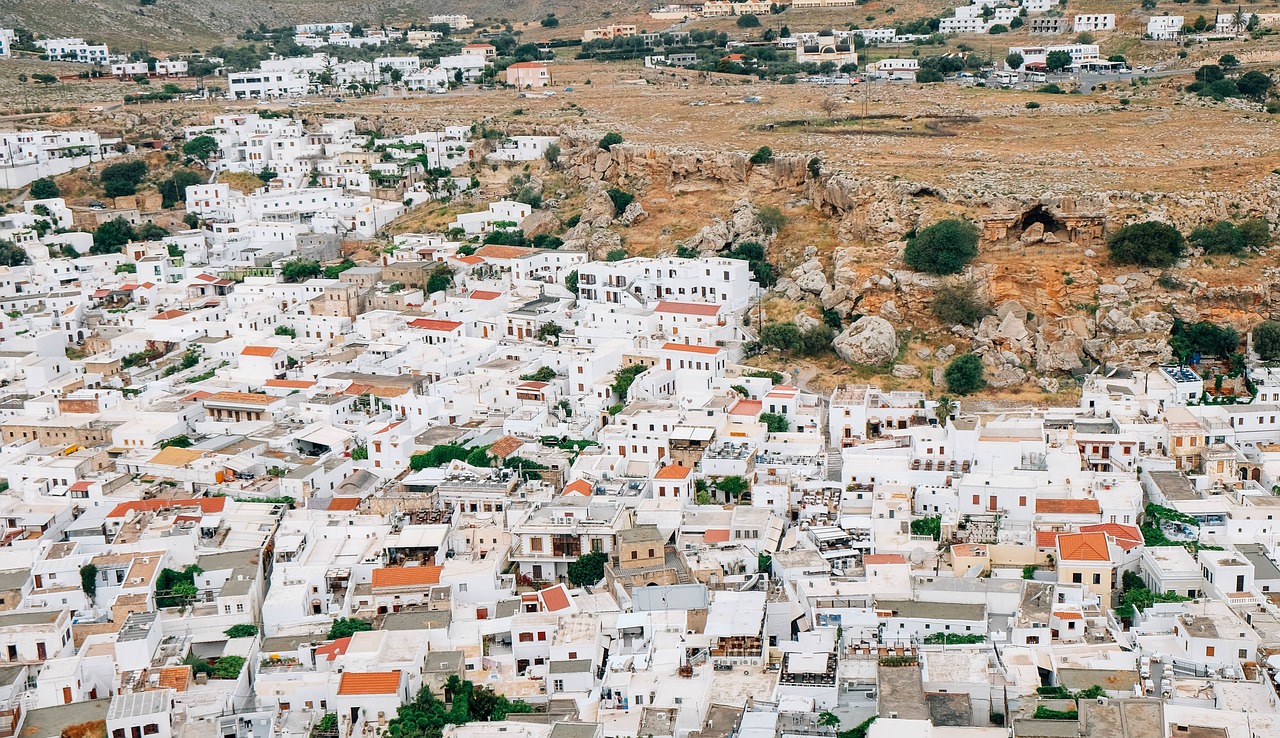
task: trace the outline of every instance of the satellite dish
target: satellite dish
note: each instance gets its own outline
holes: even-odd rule
[[[927,552],[922,547],[917,547],[910,553],[910,560],[914,569],[914,567],[924,563],[928,556]]]

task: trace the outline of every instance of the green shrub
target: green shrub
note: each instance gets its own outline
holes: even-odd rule
[[[1174,227],[1154,220],[1125,226],[1113,233],[1107,241],[1112,261],[1118,264],[1130,264],[1153,267],[1171,267],[1182,257],[1185,245],[1185,241],[1181,233]]]
[[[947,219],[937,222],[923,229],[908,241],[904,254],[904,260],[911,269],[937,275],[959,273],[978,253],[979,232],[976,226],[964,220]]]
[[[980,356],[971,353],[959,356],[953,359],[945,369],[944,376],[948,391],[961,395],[971,394],[984,388],[986,384],[983,365]]]

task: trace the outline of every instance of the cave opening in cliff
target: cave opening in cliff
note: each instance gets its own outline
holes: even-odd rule
[[[1021,214],[1014,222],[1009,232],[1010,236],[1017,238],[1034,224],[1038,223],[1042,225],[1045,233],[1057,233],[1066,229],[1066,224],[1054,217],[1043,205],[1038,204]]]

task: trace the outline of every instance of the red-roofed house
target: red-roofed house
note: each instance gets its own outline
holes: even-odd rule
[[[431,592],[438,587],[448,587],[440,584],[440,577],[443,570],[443,566],[412,566],[410,567],[389,567],[374,569],[372,573],[372,605],[378,614],[397,612],[404,607],[430,603]]]
[[[1112,593],[1115,587],[1115,572],[1120,550],[1104,532],[1064,533],[1058,536],[1056,562],[1059,583],[1082,584],[1101,598],[1104,606],[1111,606]]]
[[[539,62],[520,62],[506,67],[506,80],[508,84],[519,89],[545,87],[552,84],[552,75],[546,64]]]
[[[407,327],[421,334],[423,342],[432,345],[444,344],[461,339],[464,335],[463,330],[465,324],[459,321],[419,318],[407,323]]]
[[[715,346],[718,341],[731,341],[735,337],[734,318],[723,305],[695,302],[679,302],[663,300],[654,309],[654,315],[658,321],[660,331],[674,340],[702,346]]]
[[[237,374],[252,386],[258,386],[271,379],[283,379],[287,366],[287,355],[282,349],[272,346],[249,345],[242,349],[237,360]]]
[[[568,614],[577,611],[565,584],[556,584],[538,592],[542,611],[563,614]]]
[[[330,683],[329,707],[339,715],[339,726],[350,726],[350,735],[372,734],[378,723],[396,718],[400,706],[412,698],[410,685],[406,673],[399,670],[380,672],[363,672],[346,670]]]
[[[710,529],[706,530],[703,536],[703,541],[707,544],[714,544],[727,543],[730,539],[730,529],[716,528],[718,529]]]
[[[659,498],[673,498],[678,499],[687,504],[694,499],[694,481],[692,469],[679,464],[672,464],[662,468],[655,473],[651,485],[653,496]]]
[[[564,496],[577,495],[587,497],[592,496],[592,485],[583,479],[578,479],[565,486],[562,493]]]

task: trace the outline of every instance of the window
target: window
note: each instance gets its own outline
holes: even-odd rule
[[[519,642],[524,643],[533,642],[534,638],[532,632],[525,632],[519,634]]]
[[[1095,573],[1093,576],[1093,584],[1097,585],[1101,585],[1101,574]]]
[[[1248,659],[1248,653],[1247,649],[1239,649],[1238,654],[1238,659]]]
[[[1082,573],[1077,572],[1072,574],[1072,582],[1078,584],[1083,582]]]
[[[1213,657],[1215,654],[1215,646],[1205,646],[1205,653],[1206,657]]]
[[[537,641],[546,641],[547,635],[545,631],[540,631],[537,635]]]
[[[534,552],[541,552],[543,549],[543,540],[539,537],[534,537],[530,539],[530,550]]]
[[[564,690],[564,683],[562,679],[553,680],[553,691],[559,692]]]

